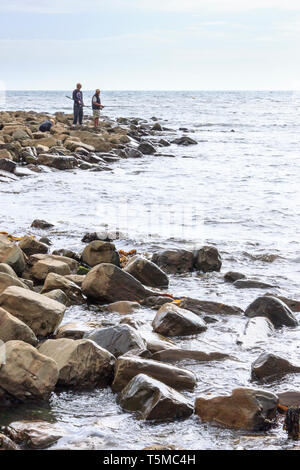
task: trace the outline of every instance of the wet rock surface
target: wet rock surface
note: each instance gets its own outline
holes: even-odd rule
[[[264,296],[258,298],[250,304],[245,311],[245,315],[249,317],[264,316],[268,318],[273,324],[275,328],[279,328],[283,326],[287,326],[294,327],[298,325],[298,322],[293,313],[281,300],[274,297]]]
[[[169,282],[167,275],[155,264],[151,262],[140,256],[134,256],[127,264],[124,269],[124,271],[130,274],[137,279],[146,286],[153,287],[157,287],[168,286]]]
[[[145,344],[142,338],[134,328],[129,325],[125,324],[121,324],[119,325],[105,328],[101,328],[94,331],[85,335],[85,338],[90,339],[103,348],[107,350],[117,357],[122,355],[127,352],[134,349],[141,349],[145,348]]]
[[[163,335],[170,336],[190,335],[200,333],[206,330],[208,328],[203,321],[196,315],[190,311],[186,310],[175,305],[171,303],[167,303],[160,308],[157,313],[152,323],[153,328],[155,332]]]
[[[195,413],[200,417],[203,422],[208,422],[215,423],[221,426],[234,429],[242,429],[252,431],[259,431],[269,429],[272,424],[271,420],[275,418],[277,407],[278,397],[274,394],[260,390],[249,389],[245,388],[239,388],[234,390],[230,396],[222,396],[209,399],[203,398],[197,398],[195,402]]]
[[[193,267],[194,257],[192,252],[185,250],[176,249],[178,250],[166,250],[158,252],[153,254],[152,258],[152,262],[158,265],[164,272],[172,274],[181,273],[192,271]]]
[[[48,447],[64,436],[65,432],[59,424],[55,423],[51,423],[44,421],[15,421],[5,428],[6,435],[16,443],[24,448],[35,449],[44,449]]]
[[[148,360],[137,357],[120,356],[117,360],[115,366],[115,375],[112,387],[113,391],[117,392],[122,390],[132,378],[141,373],[148,375],[153,378],[161,381],[167,385],[176,389],[177,390],[192,390],[196,384],[196,378],[194,374],[187,370],[161,363],[152,360]]]
[[[148,420],[154,420],[159,421],[188,418],[193,412],[193,406],[185,397],[175,390],[159,381],[152,378],[144,374],[139,374],[132,379],[122,391],[118,397],[118,401],[123,410],[136,412],[140,418]]]
[[[270,381],[283,376],[287,374],[300,372],[300,366],[292,365],[288,360],[270,353],[262,353],[254,362],[251,366],[251,379],[254,380],[261,381],[265,380]]]

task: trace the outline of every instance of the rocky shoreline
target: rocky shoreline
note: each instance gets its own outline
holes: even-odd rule
[[[48,237],[25,236],[18,240],[10,234],[2,233],[0,237],[0,338],[4,344],[1,349],[3,359],[0,371],[0,400],[2,409],[20,404],[48,400],[54,390],[77,390],[110,387],[116,395],[117,404],[125,411],[134,413],[138,419],[162,422],[185,419],[195,413],[204,422],[214,423],[230,429],[264,432],[278,424],[278,415],[291,404],[290,394],[279,395],[256,388],[241,387],[233,390],[231,396],[197,397],[194,404],[182,393],[194,390],[197,381],[196,375],[179,364],[187,358],[198,362],[238,360],[229,354],[215,350],[208,346],[205,350],[184,349],[176,345],[177,338],[199,335],[215,324],[221,316],[245,316],[248,320],[239,344],[267,337],[284,326],[293,328],[299,324],[294,313],[300,311],[300,302],[268,294],[259,296],[244,311],[238,307],[211,301],[175,296],[166,291],[170,274],[182,274],[194,271],[205,273],[220,272],[222,265],[221,255],[215,247],[205,246],[193,252],[186,250],[166,250],[154,253],[150,261],[143,253],[118,251],[107,234],[84,234],[87,245],[80,254],[67,249],[49,253]],[[0,435],[0,449],[47,448],[65,434],[59,425],[40,421],[16,421],[5,427]],[[250,381],[261,385],[289,373],[299,373],[300,367],[279,356],[263,352],[249,367]],[[110,326],[62,322],[67,308],[73,305],[83,305],[88,303],[105,313],[114,312],[120,319]],[[152,330],[147,335],[129,315],[148,308],[153,309]],[[42,220],[34,220],[32,229],[46,232],[52,225]],[[243,276],[238,272],[224,275],[227,282],[239,282]]]
[[[224,272],[224,281],[239,289],[252,289],[261,293],[245,309],[215,301],[176,295],[168,290],[170,277],[194,274],[211,275],[222,272],[222,255],[215,246],[202,246],[193,251],[173,248],[157,251],[150,255],[134,248],[128,252],[117,249],[113,234],[93,232],[82,234],[82,242],[86,244],[82,252],[74,252],[67,245],[63,249],[51,251],[51,223],[36,219],[21,238],[0,231],[0,339],[4,344],[0,349],[0,411],[28,403],[48,402],[51,394],[64,390],[87,390],[110,388],[123,411],[145,421],[166,423],[196,415],[201,423],[210,423],[233,430],[243,430],[265,434],[271,428],[282,426],[282,419],[289,407],[300,404],[298,392],[275,393],[259,388],[287,374],[299,374],[300,366],[267,351],[260,354],[249,366],[249,386],[233,388],[230,395],[200,395],[191,401],[189,393],[196,388],[200,378],[185,365],[187,360],[215,365],[216,361],[237,361],[237,357],[208,343],[201,349],[182,347],[181,338],[194,338],[211,329],[224,317],[245,318],[245,328],[235,342],[242,348],[254,346],[286,328],[296,328],[299,324],[296,313],[300,311],[300,302],[269,292],[274,286],[257,279],[248,279],[240,272]],[[152,123],[136,118],[118,118],[116,122],[104,117],[98,132],[86,123],[81,129],[72,129],[71,115],[55,113],[56,124],[49,133],[38,132],[39,123],[50,116],[41,113],[17,111],[0,113],[0,183],[42,172],[73,170],[99,171],[110,170],[112,164],[121,159],[133,158],[169,156],[159,151],[173,143],[179,145],[197,145],[186,133],[178,139],[174,130],[163,127],[153,116]],[[37,449],[50,447],[67,433],[58,422],[17,420],[0,429],[0,449]],[[114,313],[114,324],[65,321],[66,312],[74,306],[85,308],[92,307],[103,316]],[[151,312],[151,320],[140,320],[135,314],[142,316],[143,311]],[[140,327],[147,322],[148,331]]]
[[[0,181],[5,181],[19,177],[33,175],[37,172],[46,172],[58,170],[69,170],[78,168],[82,170],[93,171],[102,171],[111,169],[109,165],[121,159],[140,158],[146,155],[165,156],[173,157],[160,151],[172,143],[179,145],[194,145],[198,142],[185,134],[178,138],[174,138],[174,131],[162,126],[154,116],[151,123],[139,118],[120,118],[113,120],[103,116],[98,131],[92,127],[90,120],[86,120],[83,126],[72,126],[72,115],[57,112],[52,116],[43,113],[19,111],[0,112]],[[39,124],[53,116],[55,123],[50,132],[39,132]],[[170,134],[170,140],[161,137],[162,131]]]

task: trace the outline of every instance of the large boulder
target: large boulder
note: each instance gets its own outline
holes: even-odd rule
[[[215,247],[209,246],[204,246],[196,252],[195,257],[195,267],[203,272],[220,271],[222,264],[221,257],[218,251]]]
[[[69,267],[72,273],[76,273],[78,269],[79,263],[75,259],[65,256],[55,255],[51,254],[36,254],[31,256],[30,255],[29,262],[33,265],[40,261],[49,260],[53,260],[58,261],[62,263],[66,263]]]
[[[44,253],[44,254],[48,252],[48,246],[45,244],[38,241],[31,237],[27,236],[26,236],[22,238],[23,239],[19,242],[19,246],[26,255],[29,256],[39,253]]]
[[[113,264],[120,267],[120,260],[119,255],[113,243],[102,241],[96,240],[89,243],[85,248],[83,252],[81,257],[83,262],[89,266],[93,267],[101,263],[108,263]]]
[[[47,340],[39,346],[39,352],[44,355],[51,358],[57,363],[59,372],[58,385],[65,387],[79,387],[104,386],[112,383],[113,377],[113,368],[115,360],[114,356],[88,339],[82,339],[76,340],[65,338],[59,339]]]
[[[107,302],[113,302],[121,300],[136,301],[147,297],[153,294],[150,290],[146,289],[139,281],[129,274],[123,271],[118,267],[112,264],[103,263],[92,268],[86,276],[83,282],[82,287],[83,292],[86,296],[96,300]]]
[[[112,387],[113,391],[121,391],[128,383],[132,378],[141,373],[145,374],[166,384],[178,390],[186,389],[191,390],[196,386],[196,378],[194,374],[188,370],[165,364],[155,361],[133,356],[120,356],[117,360],[115,366],[115,375]]]
[[[49,273],[46,278],[41,293],[47,293],[54,290],[61,290],[65,293],[72,304],[82,304],[85,300],[83,296],[81,288],[76,284],[72,281],[61,275],[54,273]]]
[[[122,391],[118,398],[118,402],[124,410],[137,412],[138,417],[147,420],[152,420],[161,421],[188,418],[193,412],[193,405],[181,394],[167,385],[144,374],[139,374],[132,379]]]
[[[153,254],[152,258],[152,262],[158,265],[161,269],[167,273],[174,274],[183,273],[187,272],[192,271],[193,267],[194,257],[193,252],[182,249],[175,249],[173,250],[166,250],[157,252]]]
[[[71,274],[70,268],[68,264],[62,261],[50,258],[46,258],[35,263],[31,269],[31,273],[34,278],[39,281],[44,281],[49,273],[54,273],[62,275],[62,276]]]
[[[14,244],[4,242],[0,241],[0,263],[5,263],[12,267],[18,276],[21,276],[26,267],[24,254],[20,248],[20,247]]]
[[[182,299],[178,305],[182,308],[189,310],[198,315],[206,314],[221,315],[237,315],[243,313],[243,310],[240,308],[235,306],[231,306],[218,302],[210,301],[206,301],[190,298],[186,298]]]
[[[208,422],[215,423],[224,427],[234,429],[239,429],[251,431],[259,431],[269,429],[272,421],[275,417],[277,409],[278,397],[270,392],[245,388],[236,388],[230,396],[221,396],[208,399],[200,397],[195,400],[195,413],[200,417],[203,422]]]
[[[145,343],[141,337],[136,330],[132,327],[126,324],[119,324],[119,325],[103,328],[97,329],[94,331],[85,335],[85,339],[86,338],[91,340],[117,357],[124,354],[130,350],[137,349],[145,349]]]
[[[16,399],[21,401],[25,401],[33,399],[48,399],[55,386],[58,379],[58,370],[56,362],[52,359],[43,355],[32,346],[22,341],[13,340],[5,343],[5,348],[6,360],[0,369],[0,400],[7,400]]]
[[[154,287],[159,287],[168,286],[169,281],[167,275],[155,264],[140,256],[133,256],[130,260],[126,266],[125,265],[124,271],[130,274],[137,279],[143,284],[147,286]]]
[[[0,340],[4,342],[4,343],[11,340],[20,340],[35,346],[37,345],[38,341],[35,335],[31,329],[24,323],[16,317],[12,315],[8,312],[2,308],[0,308]]]
[[[298,322],[293,313],[280,299],[274,297],[268,296],[260,296],[250,304],[245,311],[245,315],[251,318],[253,317],[262,316],[267,317],[273,324],[275,328],[279,328],[283,326],[297,326]]]
[[[30,327],[37,336],[44,337],[54,332],[57,327],[60,323],[63,317],[66,307],[62,304],[46,297],[45,296],[23,288],[14,286],[10,286],[0,296],[0,306],[13,315],[18,318]]]
[[[25,289],[28,289],[28,286],[18,278],[5,273],[1,273],[0,271],[0,295],[7,287],[12,286],[16,286],[21,287]]]
[[[265,380],[270,381],[278,378],[290,373],[300,373],[300,366],[293,365],[287,360],[283,358],[270,353],[263,353],[251,364],[251,379],[261,381]]]
[[[29,421],[26,420],[22,421],[11,422],[9,426],[5,427],[5,433],[15,442],[20,445],[24,445],[30,449],[43,449],[48,447],[53,444],[59,439],[65,435],[65,432],[58,423],[50,423],[46,421]]]
[[[183,309],[172,303],[165,303],[158,311],[152,323],[153,328],[156,333],[168,336],[175,336],[196,334],[204,331],[208,328],[203,321],[196,315],[190,311]]]

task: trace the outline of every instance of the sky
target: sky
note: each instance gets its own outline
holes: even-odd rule
[[[300,90],[300,64],[299,57],[300,35],[300,0],[79,0],[0,0],[0,88],[14,90],[70,90],[79,81],[86,90],[98,88],[109,90]]]

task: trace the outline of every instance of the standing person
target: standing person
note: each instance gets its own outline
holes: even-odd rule
[[[100,110],[104,108],[105,107],[101,104],[100,95],[100,90],[98,89],[96,89],[95,93],[92,99],[92,105],[94,121],[94,127],[96,130],[99,124]]]
[[[83,96],[81,91],[82,85],[79,83],[77,83],[76,88],[73,92],[73,96],[72,97],[74,101],[74,117],[73,124],[77,126],[77,121],[79,121],[79,125],[82,125],[83,113],[83,107],[84,105],[83,100]]]

